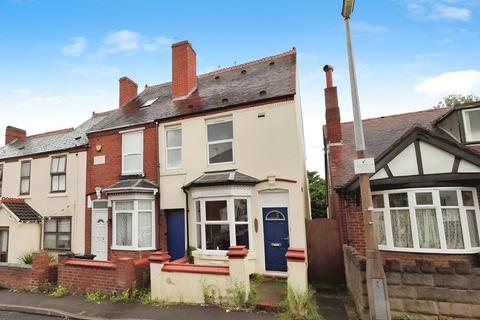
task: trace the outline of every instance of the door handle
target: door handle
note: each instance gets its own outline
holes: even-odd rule
[[[271,243],[271,246],[274,247],[281,247],[281,243]]]

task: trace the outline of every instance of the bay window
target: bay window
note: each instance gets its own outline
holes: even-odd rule
[[[232,120],[220,120],[213,122],[207,123],[208,157],[208,164],[217,164],[233,162],[233,124]]]
[[[230,246],[243,245],[249,247],[250,239],[249,216],[249,198],[225,197],[226,198],[202,199],[195,201],[196,223],[196,230],[197,248],[205,250],[228,250]]]
[[[135,131],[129,132],[122,133],[122,175],[139,174],[143,174],[143,131]]]
[[[416,252],[430,252],[449,253],[480,252],[479,223],[479,211],[477,195],[474,188],[462,188],[430,188],[384,191],[372,193],[373,207],[373,217],[379,249]]]
[[[152,249],[155,247],[154,242],[154,200],[146,199],[136,199],[134,200],[124,200],[114,201],[113,212],[113,249],[124,249],[128,250],[145,249]]]

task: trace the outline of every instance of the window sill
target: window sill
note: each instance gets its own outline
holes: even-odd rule
[[[233,162],[231,163],[212,164],[208,164],[207,168],[204,169],[204,172],[211,172],[223,170],[238,170],[238,166]]]
[[[229,250],[207,250],[197,249],[192,252],[193,257],[196,257],[202,259],[223,260],[228,260],[227,254]],[[255,252],[249,249],[249,251],[247,257],[249,259],[256,259],[256,255]]]
[[[111,248],[112,250],[121,251],[149,251],[156,250],[156,248],[152,247],[140,248],[130,247],[112,246]]]
[[[47,198],[53,198],[62,197],[66,197],[69,195],[65,192],[60,192],[58,193],[51,193],[47,194]]]
[[[169,176],[182,175],[186,175],[187,173],[188,172],[184,169],[168,169],[166,170],[161,172],[160,175],[161,176]]]
[[[400,252],[404,252],[422,254],[428,253],[435,254],[476,254],[480,253],[480,248],[464,249],[430,249],[408,248],[392,248],[383,246],[379,246],[379,250],[381,251]]]
[[[31,195],[29,194],[27,195],[19,195],[18,198],[21,199],[25,199],[23,200],[30,199],[31,199]]]

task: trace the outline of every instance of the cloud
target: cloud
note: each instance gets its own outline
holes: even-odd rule
[[[410,15],[421,20],[455,20],[466,21],[470,20],[472,13],[470,9],[466,5],[462,5],[463,2],[459,1],[445,0],[405,0],[404,3]]]
[[[352,31],[356,32],[371,33],[384,33],[389,31],[389,30],[386,26],[380,25],[371,24],[365,21],[352,21]]]
[[[432,95],[446,95],[454,93],[467,94],[480,91],[480,71],[474,70],[465,70],[463,71],[447,72],[424,80],[414,87],[416,92]]]
[[[62,54],[69,56],[77,56],[84,52],[86,48],[87,44],[87,40],[83,37],[79,36],[80,37],[75,37],[72,41],[72,42],[62,47]]]
[[[132,54],[142,50],[148,52],[153,52],[158,51],[172,43],[170,39],[162,36],[148,37],[140,34],[140,33],[126,29],[119,30],[109,33],[103,42],[101,52],[109,54],[126,53]]]

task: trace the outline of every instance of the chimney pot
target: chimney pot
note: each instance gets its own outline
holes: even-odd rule
[[[330,65],[325,65],[323,68],[326,74],[326,80],[327,88],[329,88],[333,87],[333,74],[334,68]]]
[[[138,95],[138,85],[132,80],[126,76],[125,76],[119,79],[119,107],[123,107],[126,103]]]
[[[196,54],[190,43],[187,40],[172,44],[172,98],[175,99],[183,98],[189,96],[197,87],[196,60]]]
[[[16,140],[22,141],[26,139],[26,131],[22,129],[11,126],[7,126],[6,128],[5,135],[5,143],[6,145]]]

